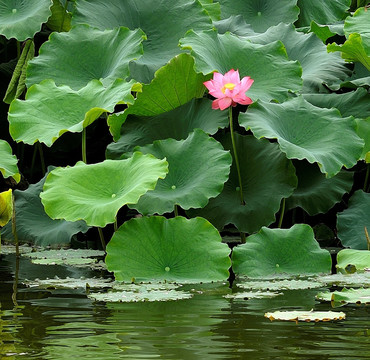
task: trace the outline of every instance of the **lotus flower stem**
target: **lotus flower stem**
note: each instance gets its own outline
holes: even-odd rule
[[[285,211],[285,207],[286,203],[285,198],[283,198],[280,212],[280,216],[278,224],[278,228],[281,228],[284,216]]]
[[[233,124],[232,112],[232,108],[230,105],[229,110],[229,116],[230,130],[231,138],[233,149],[234,158],[237,170],[238,175],[239,187],[239,191],[241,203],[242,205],[246,205],[244,200],[242,182],[240,168],[238,157],[236,149],[235,141],[234,137]]]
[[[176,218],[178,215],[178,207],[175,203],[174,208],[174,214]]]
[[[86,146],[86,128],[84,128],[82,132],[82,161],[85,163],[87,163]]]
[[[38,141],[36,146],[38,147],[40,158],[42,171],[44,175],[46,173],[46,169],[44,157],[42,146],[43,145],[39,142]]]
[[[99,234],[100,239],[101,241],[102,247],[105,252],[106,249],[106,244],[102,230],[100,227],[97,227]]]

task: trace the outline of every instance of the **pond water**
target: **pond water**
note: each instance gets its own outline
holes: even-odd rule
[[[315,294],[328,288],[284,291],[284,294],[273,298],[241,300],[225,298],[225,294],[241,291],[236,288],[230,289],[228,284],[207,286],[203,291],[197,290],[191,299],[162,302],[112,303],[97,302],[87,297],[86,289],[58,290],[23,286],[21,280],[59,276],[60,278],[100,275],[94,271],[64,266],[33,265],[28,258],[20,258],[17,283],[15,277],[16,262],[14,255],[2,255],[0,262],[0,359],[192,359],[339,359],[370,359],[370,306],[347,305],[334,310],[329,303],[321,303],[315,300]],[[312,310],[325,310],[344,311],[347,319],[339,321],[301,323],[278,321],[271,321],[264,317],[264,313],[279,310]]]

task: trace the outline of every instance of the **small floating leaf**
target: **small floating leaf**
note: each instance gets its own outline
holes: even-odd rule
[[[317,299],[331,302],[335,305],[340,303],[340,304],[344,305],[348,303],[359,304],[370,304],[370,288],[350,289],[344,288],[340,291],[328,292],[322,292],[317,294],[316,297]]]
[[[315,279],[303,280],[288,279],[280,280],[271,279],[267,281],[268,280],[259,281],[249,280],[237,283],[238,288],[257,290],[268,290],[272,291],[281,290],[299,290],[317,288],[323,287],[323,283]]]
[[[313,321],[314,322],[323,321],[342,320],[346,317],[345,313],[341,312],[337,312],[327,311],[329,312],[316,311],[310,310],[312,311],[285,311],[267,312],[264,316],[272,321],[273,320],[295,321],[296,322],[300,321],[309,322]]]
[[[370,251],[365,250],[342,249],[344,250],[339,251],[337,255],[337,263],[336,268],[341,272],[346,273],[346,268],[350,265],[354,266],[356,271],[363,271],[366,269],[370,268]]]
[[[282,295],[282,293],[267,291],[261,292],[263,291],[258,291],[256,292],[240,292],[232,294],[224,295],[224,298],[233,299],[242,299],[244,300],[251,299],[270,298]]]
[[[66,289],[89,288],[106,288],[112,286],[112,279],[96,278],[68,278],[70,277],[64,278],[59,278],[57,277],[52,279],[45,279],[25,280],[21,282],[29,287],[48,288],[58,288],[58,289],[62,288]]]

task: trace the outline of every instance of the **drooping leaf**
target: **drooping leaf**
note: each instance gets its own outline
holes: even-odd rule
[[[267,101],[274,100],[282,101],[288,97],[288,91],[297,91],[301,89],[302,80],[301,78],[302,70],[300,66],[297,62],[289,61],[283,44],[279,41],[264,45],[256,44],[228,33],[219,35],[215,30],[199,32],[189,31],[184,38],[180,40],[180,45],[185,49],[190,49],[192,54],[195,58],[196,69],[206,74],[216,71],[223,74],[232,69],[238,69],[241,77],[250,76],[254,81],[253,85],[248,91],[248,95],[254,102],[258,99]]]
[[[45,212],[40,199],[40,194],[45,181],[46,176],[36,184],[31,184],[26,191],[14,190],[17,233],[20,242],[32,243],[39,246],[62,245],[69,244],[73,235],[79,232],[85,233],[89,228],[83,221],[73,222],[68,222],[64,220],[52,220]],[[2,230],[2,237],[7,240],[14,241],[10,223]]]
[[[296,24],[298,28],[299,27],[310,26],[312,20],[320,24],[332,24],[344,19],[350,6],[351,0],[335,0],[327,1],[305,0],[298,0],[298,6],[300,10],[299,18]]]
[[[240,114],[239,119],[240,124],[247,129],[251,129],[254,135],[258,138],[265,137],[271,139],[277,139],[281,150],[285,153],[288,158],[305,159],[312,163],[317,162],[320,169],[327,177],[331,177],[338,173],[343,166],[349,168],[355,165],[361,154],[363,147],[363,140],[358,137],[355,131],[353,118],[341,118],[339,110],[318,108],[305,101],[301,96],[281,104],[258,102],[251,105],[246,113]]]
[[[13,198],[12,189],[8,190],[0,193],[0,227],[4,226],[9,222],[12,217],[13,211]]]
[[[279,40],[283,42],[290,60],[298,60],[302,67],[303,93],[317,92],[323,88],[323,84],[330,85],[338,81],[338,79],[345,79],[349,72],[344,62],[338,54],[328,53],[325,45],[313,34],[306,34],[297,32],[293,24],[284,24],[280,24],[269,28],[265,33],[261,34],[250,35],[246,38],[254,43],[267,44]]]
[[[363,250],[343,249],[338,252],[337,257],[337,263],[336,268],[342,273],[347,273],[348,266],[352,265],[352,267],[355,267],[355,271],[361,272],[367,269],[370,269],[370,250]]]
[[[159,160],[150,155],[144,155],[135,151],[132,157],[124,160],[106,160],[100,163],[88,165],[80,161],[74,167],[57,168],[48,175],[44,186],[44,190],[40,196],[46,212],[52,219],[62,219],[73,221],[84,219],[88,225],[101,227],[114,222],[118,211],[123,205],[136,203],[140,197],[149,190],[154,189],[159,178],[164,178],[169,169],[166,160]]]
[[[9,109],[8,118],[10,124],[9,129],[10,133],[15,140],[19,142],[21,141],[27,144],[33,144],[38,141],[44,143],[50,147],[60,136],[66,132],[82,132],[82,130],[93,122],[104,112],[112,112],[116,104],[132,103],[134,101],[131,91],[134,81],[128,82],[118,79],[106,88],[99,80],[93,80],[80,90],[73,90],[67,86],[56,86],[53,80],[45,80],[38,84],[34,85],[28,90],[25,100],[18,100],[13,101]]]
[[[192,99],[202,97],[205,89],[203,82],[209,78],[194,70],[194,60],[189,54],[182,54],[175,57],[166,65],[157,71],[154,78],[151,83],[147,85],[143,85],[142,90],[138,95],[134,104],[121,113],[111,115],[108,120],[110,130],[116,141],[119,137],[120,129],[129,114],[140,116],[153,116],[167,112],[187,103]]]
[[[349,303],[358,304],[370,304],[370,288],[350,289],[344,288],[340,291],[328,292],[323,292],[316,294],[316,298],[320,300],[332,302],[334,306],[340,306],[345,305]]]
[[[368,249],[367,241],[364,228],[367,227],[368,232],[370,229],[370,194],[366,193],[361,190],[357,190],[350,198],[347,209],[337,215],[337,223],[338,237],[344,246],[354,249],[361,250]]]
[[[206,218],[215,226],[220,229],[229,224],[234,224],[240,231],[251,233],[258,231],[263,226],[267,226],[275,221],[275,213],[279,210],[282,199],[291,195],[297,183],[294,168],[291,163],[279,150],[276,144],[270,143],[266,140],[258,140],[251,136],[243,136],[235,134],[236,146],[240,163],[243,193],[246,205],[242,205],[240,200],[238,174],[234,160],[230,173],[229,179],[226,183],[221,194],[215,198],[211,199],[205,208],[187,211],[190,216],[201,216]],[[232,150],[230,134],[226,134],[220,141],[226,150]]]
[[[17,164],[18,161],[15,155],[12,155],[12,150],[9,144],[4,140],[0,139],[0,171],[2,175],[4,178],[13,177],[13,179],[17,182],[21,181],[20,180],[21,176],[18,169]]]
[[[228,113],[220,111],[216,112],[212,110],[212,100],[205,98],[195,99],[170,111],[154,116],[141,116],[129,115],[121,129],[121,136],[118,141],[108,145],[106,153],[107,158],[114,159],[118,159],[125,153],[131,152],[135,146],[141,146],[153,143],[156,140],[162,140],[170,138],[177,140],[186,139],[191,132],[198,128],[211,135],[215,134],[219,128],[224,128],[228,126]]]
[[[305,224],[296,224],[289,229],[271,229],[263,227],[257,234],[252,235],[247,238],[246,243],[238,246],[233,249],[232,258],[234,272],[238,275],[244,275],[252,277],[259,277],[270,276],[274,274],[293,274],[297,275],[302,274],[329,273],[331,269],[331,258],[330,253],[326,250],[321,249],[314,237],[313,231],[311,227]]]
[[[349,193],[353,185],[353,172],[345,171],[343,170],[333,177],[327,178],[320,171],[316,164],[310,164],[306,161],[294,161],[296,172],[298,179],[298,185],[291,197],[286,200],[286,208],[291,209],[298,206],[305,210],[311,216],[321,213],[325,213],[337,203],[340,202],[345,193]]]
[[[345,320],[346,314],[342,312],[324,311],[316,311],[310,310],[312,311],[278,311],[265,313],[264,316],[272,321],[275,320],[292,321],[299,322],[297,321],[311,322],[339,320]]]
[[[36,33],[41,30],[42,23],[45,23],[51,14],[52,0],[0,0],[0,34],[5,36],[7,39],[14,38],[21,42],[29,38],[33,38]]]
[[[337,32],[333,32],[333,30],[332,26],[326,25],[317,24],[313,19],[310,24],[310,32],[314,33],[323,43],[325,43],[327,39],[337,34]],[[343,33],[340,35],[344,35],[343,26],[342,24],[342,29]]]
[[[261,0],[257,1],[253,0],[219,0],[221,7],[221,12],[222,18],[226,18],[232,15],[237,15],[241,14],[252,27],[255,32],[263,32],[273,25],[277,25],[281,22],[288,23],[292,23],[296,21],[298,17],[299,11],[298,7],[296,6],[297,0],[289,0],[282,2],[277,2],[273,0]]]
[[[229,275],[228,270],[230,266],[229,249],[227,245],[223,243],[218,231],[207,221],[201,218],[189,219],[178,217],[167,219],[163,217],[154,216],[132,219],[124,223],[115,233],[107,246],[106,264],[109,270],[114,272],[116,280],[129,282],[136,281],[149,281],[154,280],[158,281],[195,282],[206,282],[226,280]]]
[[[163,66],[172,58],[181,52],[178,46],[178,40],[190,29],[197,31],[212,29],[212,22],[210,17],[200,2],[188,0],[163,0],[159,1],[153,6],[152,0],[128,0],[124,1],[118,0],[111,0],[108,7],[105,0],[81,0],[77,2],[72,21],[73,24],[88,24],[101,30],[114,28],[118,26],[125,26],[133,30],[139,28],[143,30],[147,37],[147,41],[144,44],[144,56],[130,65],[130,73],[132,77],[138,81],[145,83],[149,83],[152,79],[156,70]]]
[[[53,4],[51,8],[52,15],[51,15],[46,24],[50,30],[61,32],[62,31],[70,31],[71,27],[71,22],[72,14],[66,10],[59,0],[53,0]]]
[[[28,63],[28,61],[34,57],[34,44],[33,40],[27,40],[24,45],[22,52],[19,58],[16,66],[12,75],[12,77],[3,100],[5,103],[10,104],[13,99],[20,97],[26,88],[25,82],[26,76],[26,70]]]
[[[164,158],[168,161],[169,167],[169,172],[165,179],[159,180],[154,190],[146,193],[139,199],[138,203],[130,206],[145,215],[154,214],[162,214],[174,211],[176,204],[186,211],[190,208],[202,208],[208,203],[209,199],[218,195],[222,190],[225,182],[227,181],[232,160],[229,152],[224,151],[222,145],[199,129],[195,129],[186,139],[178,141],[170,139],[155,141],[154,144],[136,148],[136,150],[146,154],[151,154],[158,158]]]
[[[41,46],[38,56],[28,63],[26,83],[28,87],[45,79],[53,79],[56,85],[67,85],[74,90],[78,90],[84,87],[92,80],[100,80],[104,86],[110,86],[117,78],[126,79],[129,74],[129,62],[142,56],[142,42],[145,36],[140,29],[132,30],[122,27],[102,31],[87,25],[79,25],[74,27],[68,32],[59,33],[53,32],[47,41]]]

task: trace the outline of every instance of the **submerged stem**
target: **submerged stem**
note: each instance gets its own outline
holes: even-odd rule
[[[87,163],[86,146],[86,128],[84,128],[82,132],[82,160],[85,164]]]
[[[14,194],[12,194],[12,234],[15,242],[16,248],[16,256],[17,258],[20,256],[19,249],[19,241],[16,229],[16,218],[15,205]]]
[[[234,137],[233,124],[232,112],[232,108],[230,105],[229,110],[229,118],[230,130],[231,138],[233,149],[234,158],[237,170],[238,175],[239,187],[239,191],[241,203],[242,205],[246,205],[244,200],[242,182],[240,168],[238,157],[236,149],[235,141]]]

